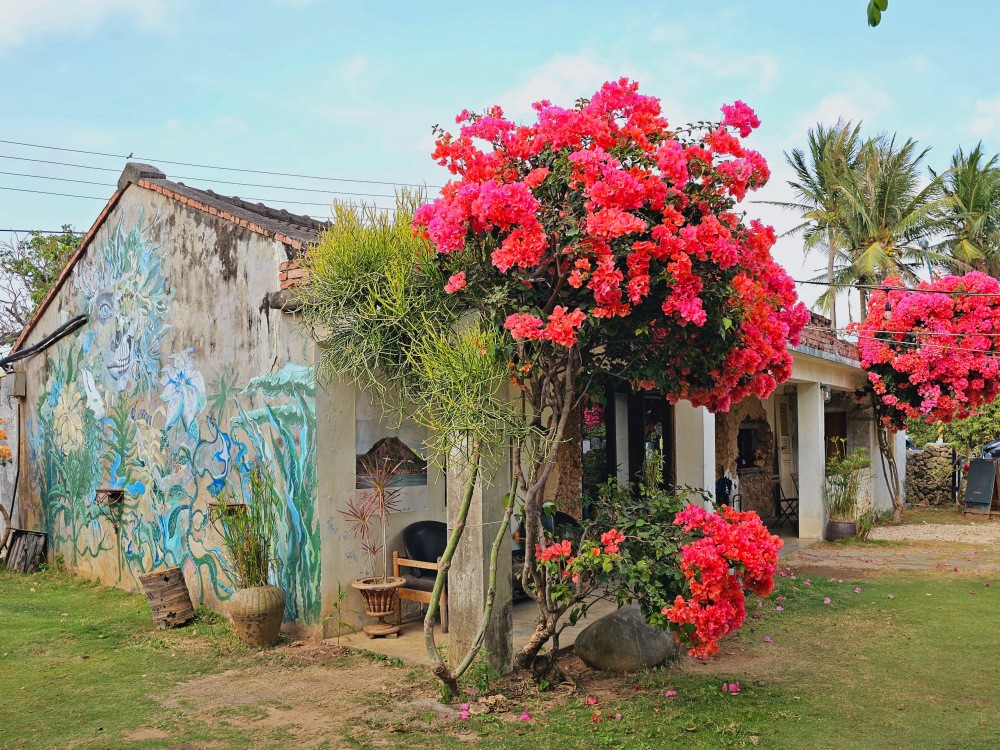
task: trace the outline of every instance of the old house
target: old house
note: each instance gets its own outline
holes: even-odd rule
[[[209,507],[223,493],[239,487],[241,473],[254,463],[270,467],[283,501],[278,548],[279,580],[287,595],[286,622],[318,633],[338,604],[338,589],[363,574],[364,560],[341,512],[347,499],[365,485],[363,457],[372,450],[398,450],[409,463],[390,547],[399,548],[399,531],[421,519],[447,520],[447,477],[425,461],[424,434],[413,426],[387,430],[369,399],[348,382],[316,383],[317,346],[297,320],[289,290],[303,276],[297,261],[324,228],[320,221],[171,182],[154,166],[129,163],[109,201],[15,346],[14,377],[19,385],[19,523],[48,533],[50,557],[61,559],[69,569],[113,585],[135,589],[138,575],[166,566],[181,566],[195,601],[213,607],[230,595],[234,584]],[[609,393],[601,419],[584,421],[553,479],[553,494],[578,497],[585,479],[583,452],[600,448],[606,472],[625,480],[636,474],[653,434],[665,456],[666,473],[680,483],[713,490],[720,474],[733,479],[746,507],[771,514],[770,475],[776,475],[787,494],[800,497],[798,535],[812,539],[822,535],[823,470],[828,436],[871,447],[874,427],[845,397],[864,382],[854,351],[815,318],[794,355],[794,377],[768,400],[751,399],[718,418],[683,402],[673,406],[651,394]],[[477,608],[487,539],[471,534],[459,552],[449,584],[453,607],[461,610],[464,591]],[[105,487],[125,490],[125,506],[115,509],[100,501]],[[486,502],[470,525],[486,529],[500,505]],[[501,587],[500,621],[510,622],[510,592]],[[586,426],[603,425],[601,440],[586,437]],[[459,616],[454,638],[470,638]],[[871,486],[877,500],[881,485],[875,468]]]

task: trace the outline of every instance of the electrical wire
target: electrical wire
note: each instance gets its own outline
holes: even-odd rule
[[[402,182],[374,180],[354,178],[330,177],[273,171],[176,161],[145,156],[138,156],[53,146],[4,139],[0,139],[0,143],[11,145],[63,152],[84,154],[111,158],[130,159],[155,163],[225,171],[288,177],[312,180],[400,186],[421,188],[426,187],[438,188],[442,186]]]
[[[890,286],[866,284],[854,284],[834,283],[811,280],[802,280],[792,279],[795,284],[824,286],[834,288],[859,289],[891,291],[900,291],[931,294],[945,294],[951,296],[982,297],[988,297],[995,298],[1000,297],[1000,293],[952,291],[916,288],[901,286]]]
[[[171,181],[189,180],[212,183],[293,191],[335,195],[394,198],[395,194],[378,194],[361,192],[329,190],[302,187],[223,180],[212,177],[173,175],[168,175]],[[0,159],[10,159],[86,169],[93,169],[118,173],[120,170],[92,166],[23,158],[4,155],[0,155]],[[66,178],[10,172],[0,172],[2,174],[57,180],[115,187],[112,184],[82,181]]]
[[[873,334],[868,332],[862,333],[852,332],[850,333],[860,339],[875,341],[891,346],[902,346],[919,349],[934,348],[944,351],[958,351],[995,356],[1000,356],[1000,348],[983,350],[958,346],[950,344],[941,344],[930,342],[923,343],[899,341],[890,341],[877,335],[880,331]],[[835,329],[820,327],[805,327],[815,330],[836,333]],[[889,335],[895,332],[884,332]],[[958,334],[962,335],[973,335],[971,334]],[[844,343],[851,343],[849,340]],[[915,334],[919,336],[920,332]]]

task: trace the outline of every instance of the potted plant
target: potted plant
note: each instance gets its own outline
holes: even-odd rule
[[[276,571],[278,562],[273,553],[276,520],[280,509],[280,500],[274,486],[273,478],[258,466],[253,466],[242,474],[240,497],[247,500],[233,500],[233,492],[228,487],[220,496],[219,502],[212,504],[211,514],[219,529],[233,569],[236,589],[225,605],[234,630],[247,644],[258,647],[270,647],[277,643],[285,606],[285,595],[281,589],[269,584],[270,574]]]
[[[832,540],[855,536],[857,532],[857,518],[859,494],[863,470],[871,466],[871,462],[867,450],[862,447],[856,447],[849,453],[845,452],[844,439],[840,439],[834,455],[828,460],[826,468],[826,485],[828,516],[826,538]]]
[[[360,592],[365,604],[366,614],[378,621],[363,627],[369,638],[395,636],[399,633],[399,625],[385,622],[386,618],[395,614],[399,605],[398,589],[405,585],[405,578],[389,576],[389,560],[387,547],[389,515],[398,509],[400,490],[391,485],[400,467],[400,462],[393,463],[391,459],[368,457],[361,462],[368,489],[359,497],[350,499],[343,513],[351,522],[350,532],[352,537],[359,539],[369,561],[370,576],[352,582],[352,587]],[[381,575],[375,565],[381,561]]]

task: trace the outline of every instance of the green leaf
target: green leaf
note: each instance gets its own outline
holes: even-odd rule
[[[722,318],[723,327],[726,331],[733,327],[733,320],[727,317]]]
[[[877,27],[881,20],[881,12],[873,0],[869,4],[867,12],[868,18],[868,25],[871,27]]]
[[[888,0],[873,0],[873,2],[880,11],[886,11],[888,6]]]

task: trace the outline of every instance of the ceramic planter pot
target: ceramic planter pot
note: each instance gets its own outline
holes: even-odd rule
[[[277,644],[285,606],[285,594],[279,587],[267,585],[256,587],[236,590],[227,602],[227,610],[233,629],[244,642],[255,647],[271,647]]]
[[[831,520],[827,522],[826,533],[826,540],[834,540],[852,537],[856,536],[857,532],[857,524],[853,521],[839,521]]]
[[[353,581],[351,586],[360,592],[365,604],[366,615],[377,619],[376,623],[364,626],[363,630],[369,638],[382,637],[397,637],[399,630],[399,625],[386,623],[384,619],[397,613],[399,605],[398,589],[404,586],[406,582],[403,577],[389,577],[384,579],[379,577],[374,577]]]

